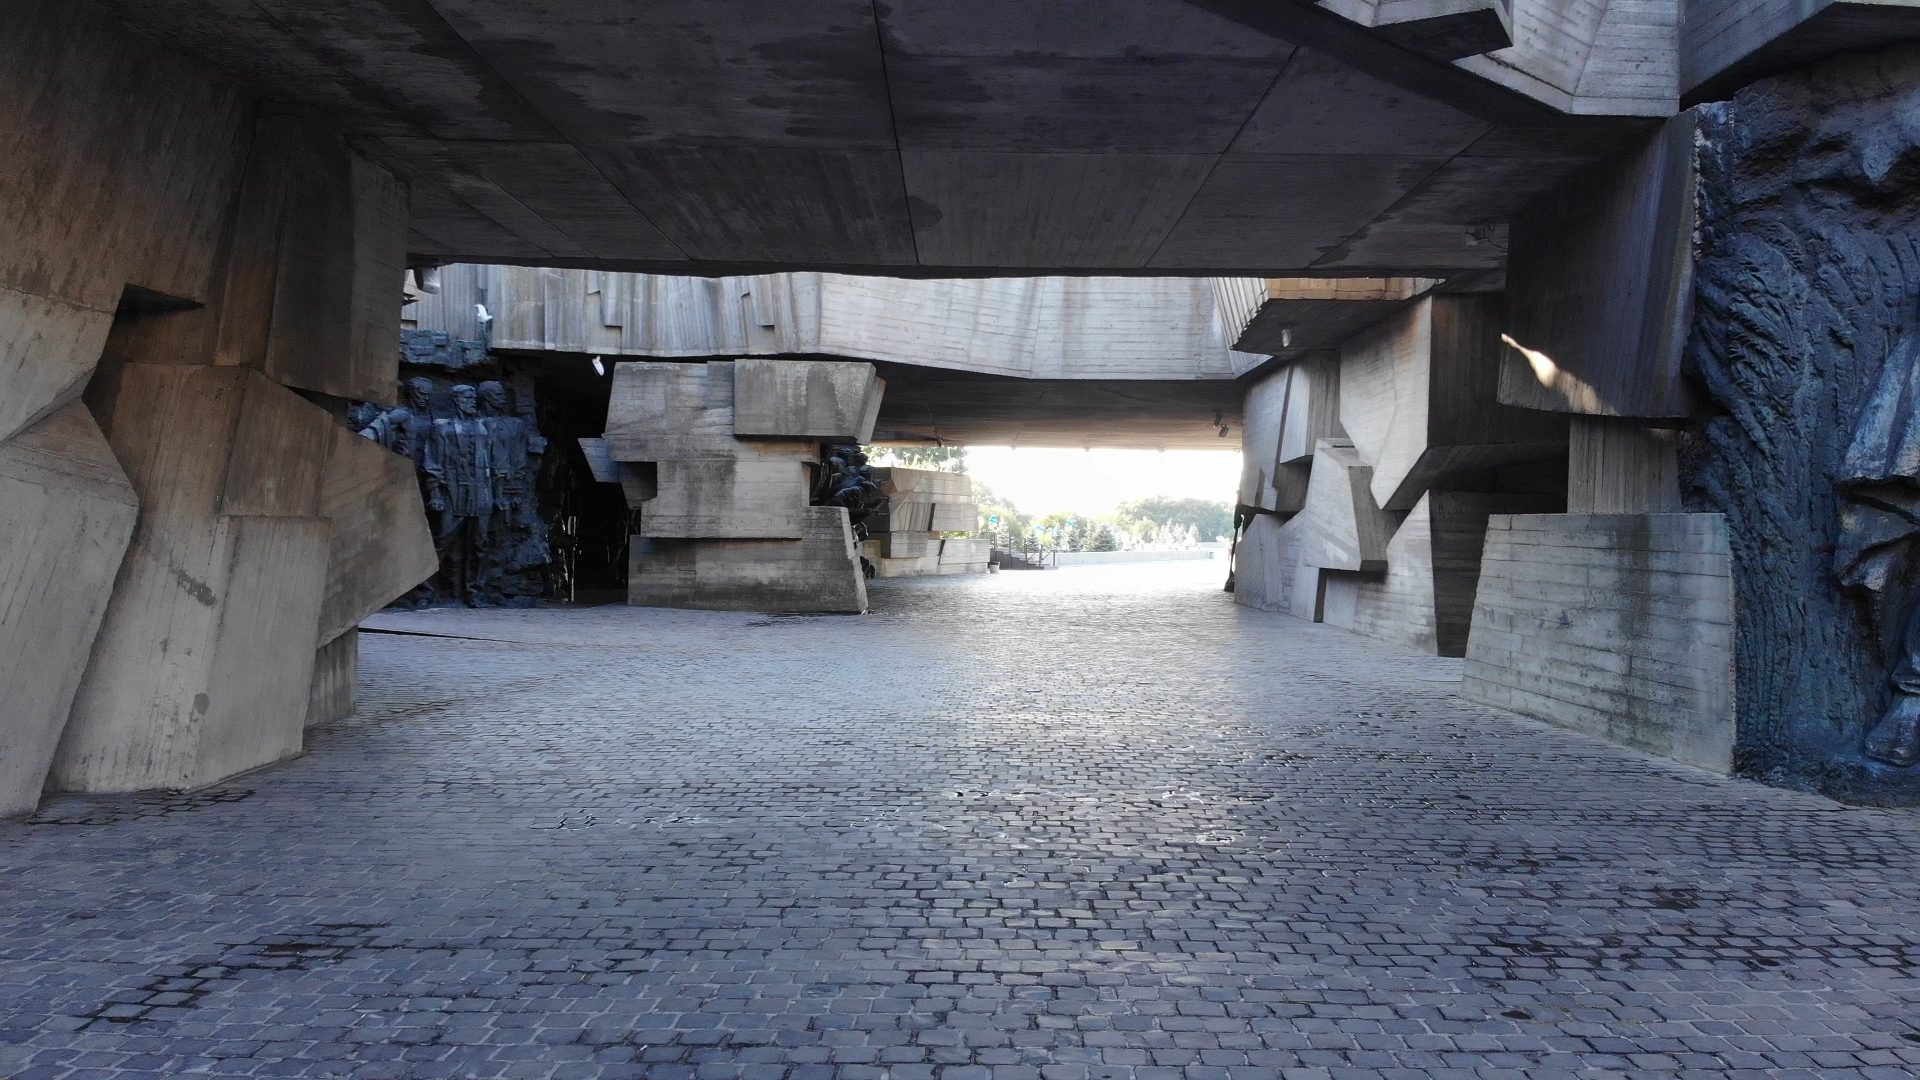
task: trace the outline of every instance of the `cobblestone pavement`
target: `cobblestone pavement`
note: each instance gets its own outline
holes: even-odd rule
[[[394,1077],[1176,1078],[1198,1080],[1567,1076],[1911,1078],[1920,1071],[1920,813],[1862,809],[1693,772],[1456,700],[1457,665],[1230,604],[1211,566],[1171,565],[879,584],[870,617],[809,618],[607,609],[387,615],[363,640],[364,705],[356,718],[314,733],[308,756],[195,794],[50,800],[33,819],[0,824],[0,1075],[27,1078],[178,1074]]]

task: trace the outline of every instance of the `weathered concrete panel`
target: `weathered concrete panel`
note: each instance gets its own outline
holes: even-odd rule
[[[1378,572],[1387,569],[1387,544],[1394,531],[1394,521],[1375,504],[1371,491],[1372,469],[1362,461],[1354,447],[1323,439],[1316,452],[1304,508],[1296,518],[1301,532],[1299,562],[1303,566],[1352,571]]]
[[[1687,103],[1723,99],[1760,78],[1807,66],[1835,54],[1870,51],[1920,36],[1920,8],[1907,0],[1683,0],[1685,14],[1679,44],[1680,88]]]
[[[75,402],[0,445],[0,703],[0,818],[27,811],[36,806],[134,525],[138,505],[135,493],[86,407]]]
[[[1349,436],[1340,423],[1340,363],[1337,355],[1320,355],[1301,360],[1287,369],[1289,379],[1277,450],[1277,462],[1282,465],[1309,463],[1320,439],[1348,440]]]
[[[628,603],[635,605],[707,609],[789,612],[863,613],[867,607],[866,589],[845,510],[838,507],[806,507],[804,536],[797,540],[636,540],[630,554]]]
[[[1679,487],[1678,430],[1652,427],[1630,419],[1574,416],[1570,423],[1567,511],[1575,513],[1674,513],[1683,510]]]
[[[1276,515],[1259,514],[1250,521],[1235,547],[1234,580],[1235,603],[1264,610],[1290,612],[1295,579],[1299,567],[1300,535],[1307,527],[1298,517],[1284,521]]]
[[[105,791],[194,786],[298,752],[328,575],[329,525],[318,513],[327,437],[337,425],[328,414],[250,369],[131,363],[125,371],[108,438],[140,500],[140,524],[113,592],[51,773],[55,789]],[[278,477],[287,497],[271,493],[262,477]]]
[[[1524,408],[1608,416],[1684,417],[1690,410],[1679,367],[1692,309],[1695,196],[1695,119],[1685,113],[1614,160],[1534,204],[1512,224],[1507,333],[1517,347],[1501,350],[1498,401]]]
[[[1732,771],[1735,734],[1733,582],[1726,518],[1717,514],[1600,515],[1496,515],[1490,519],[1465,669],[1463,695],[1721,773]]]
[[[1287,401],[1291,371],[1282,370],[1263,377],[1248,386],[1242,412],[1242,473],[1237,497],[1240,505],[1272,510],[1278,507],[1273,481]]]
[[[308,704],[304,727],[309,728],[343,719],[353,714],[357,707],[358,649],[358,629],[350,629],[320,646],[316,653],[309,691]]]
[[[743,437],[807,438],[816,441],[861,444],[870,442],[884,387],[871,364],[847,362],[743,359],[734,362],[734,434]]]
[[[1372,575],[1344,573],[1326,574],[1324,621],[1370,636],[1446,657],[1466,655],[1487,523],[1492,513],[1535,513],[1559,509],[1556,497],[1429,490],[1400,524],[1387,546],[1385,573]]]
[[[1341,352],[1340,422],[1366,462],[1373,467],[1373,496],[1384,509],[1409,510],[1424,491],[1462,473],[1559,455],[1566,446],[1565,418],[1503,405],[1495,398],[1502,305],[1498,295],[1446,295],[1429,298],[1351,341]]]
[[[281,116],[262,120],[250,161],[238,252],[242,273],[228,280],[243,289],[258,288],[244,279],[247,271],[271,275],[271,317],[258,359],[229,345],[231,335],[223,333],[223,362],[254,363],[280,383],[354,399],[393,402],[399,358],[393,344],[400,326],[395,292],[405,272],[406,188],[324,131]]]
[[[798,538],[805,535],[808,510],[805,459],[792,454],[756,453],[744,446],[736,457],[693,460],[667,459],[658,463],[656,496],[642,505],[639,534],[657,538]]]
[[[111,310],[101,311],[0,286],[0,440],[7,439],[78,399],[101,355],[113,321]]]
[[[133,36],[93,4],[16,0],[0,11],[0,99],[12,104],[0,131],[0,217],[0,286],[111,315],[129,284],[169,297],[204,303],[210,301],[227,220],[253,124],[253,103],[239,86]]]
[[[324,644],[351,632],[358,623],[437,572],[438,562],[413,462],[337,424],[330,431],[316,512],[331,524],[325,593],[317,637]]]

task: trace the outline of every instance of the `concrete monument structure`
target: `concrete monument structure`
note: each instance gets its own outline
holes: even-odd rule
[[[0,485],[6,488],[0,526],[0,815],[32,809],[44,789],[102,791],[195,786],[299,752],[307,718],[346,706],[336,674],[352,665],[353,625],[414,583],[430,552],[407,462],[356,436],[318,400],[393,398],[398,282],[404,263],[407,187],[324,128],[268,108],[243,86],[138,39],[89,5],[22,4],[0,14],[0,82],[7,104],[0,216]]]
[[[945,532],[975,532],[979,527],[979,509],[974,499],[972,479],[961,473],[886,466],[874,471],[886,500],[884,506],[865,523],[870,538],[863,547],[863,555],[874,565],[877,577],[896,577],[987,572],[991,542],[975,538],[943,538]]]
[[[639,538],[631,548],[629,603],[646,606],[811,612],[864,612],[868,604],[848,508],[812,502],[812,477],[823,461],[822,443],[857,443],[869,440],[883,389],[870,364],[745,359],[690,364],[626,363],[615,367],[605,442],[605,457],[616,465],[640,511]]]
[[[461,264],[440,268],[440,292],[421,296],[402,311],[409,332],[442,334],[451,341],[487,337],[497,354],[526,357],[616,358],[836,357],[873,363],[888,383],[874,435],[883,442],[1219,449],[1222,424],[1237,425],[1242,393],[1233,381],[1268,358],[1234,348],[1240,330],[1223,321],[1212,283],[1200,278],[1033,278],[917,280],[811,273],[702,278]]]
[[[18,502],[0,513],[5,812],[30,806],[43,784],[91,789],[193,785],[297,751],[304,717],[334,711],[351,652],[350,615],[394,587],[431,540],[383,447],[338,442],[345,401],[395,402],[395,306],[403,271],[466,261],[602,274],[1103,278],[1101,282],[977,287],[977,310],[1001,318],[1050,288],[1083,309],[1117,276],[1256,279],[1192,299],[1219,344],[1182,352],[1183,371],[1059,374],[1043,349],[968,367],[864,355],[895,388],[878,429],[924,440],[1158,446],[1238,434],[1244,379],[1262,389],[1245,550],[1288,572],[1243,580],[1244,599],[1292,592],[1309,524],[1346,538],[1349,522],[1314,500],[1322,446],[1341,439],[1353,515],[1386,515],[1385,570],[1314,566],[1316,609],[1359,628],[1426,625],[1385,611],[1430,605],[1435,649],[1447,649],[1465,563],[1449,546],[1484,512],[1505,553],[1476,586],[1467,690],[1608,734],[1762,777],[1867,800],[1920,802],[1909,625],[1905,368],[1919,308],[1912,284],[1914,7],[1910,2],[1675,0],[1146,0],[1099,12],[993,0],[983,6],[807,0],[749,20],[706,2],[302,5],[281,0],[15,0],[0,23],[0,481]],[[725,545],[768,544],[819,568],[851,555],[806,482],[823,436],[733,430],[731,373],[663,444],[628,428],[612,472],[662,523],[657,567],[689,596],[743,567]],[[1581,671],[1499,654],[1495,618],[1542,618],[1543,655],[1585,656],[1612,681],[1580,697]],[[716,293],[712,310],[747,340],[785,333],[776,288]],[[581,289],[580,323],[539,327],[540,341],[571,342],[627,324],[636,294]],[[1565,565],[1580,548],[1590,587],[1547,612],[1526,606],[1529,569]],[[1671,681],[1706,678],[1727,635],[1713,581],[1733,589],[1731,695]],[[1690,604],[1606,617],[1622,594],[1660,596],[1685,562]],[[1689,672],[1640,663],[1616,634],[1668,634]],[[742,535],[738,507],[761,499],[781,535]],[[707,359],[800,358],[728,342]],[[960,329],[960,344],[998,340],[985,321]],[[387,520],[378,545],[346,536]]]

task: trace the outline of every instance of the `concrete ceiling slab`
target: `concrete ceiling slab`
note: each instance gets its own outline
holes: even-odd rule
[[[1523,203],[1533,176],[1510,166],[1442,165],[1455,157],[1538,157],[1595,163],[1644,126],[1623,118],[1574,119],[1462,69],[1415,55],[1306,0],[983,0],[966,6],[932,0],[650,0],[642,5],[569,0],[102,0],[143,35],[232,73],[272,102],[318,113],[415,187],[416,261],[445,257],[683,273],[754,273],[797,268],[924,275],[1162,270],[1195,274],[1292,273],[1318,264],[1342,274],[1486,270],[1490,253],[1457,243],[1477,217],[1505,218]]]
[[[1321,270],[1380,265],[1382,261],[1413,268],[1446,267],[1456,274],[1473,269],[1490,270],[1505,266],[1505,220],[1515,206],[1523,205],[1592,165],[1595,153],[1603,158],[1626,146],[1631,135],[1616,125],[1577,124],[1564,128],[1495,129],[1448,162],[1314,266]],[[1475,240],[1476,223],[1492,228],[1491,239]]]
[[[920,260],[929,264],[973,267],[1072,266],[1120,268],[1143,267],[1178,219],[1215,164],[1215,157],[1202,155],[1043,154],[995,154],[968,152],[907,152],[902,159]]]
[[[1047,4],[1023,0],[978,0],[962,5],[946,0],[883,0],[878,8],[889,54],[961,57],[1043,55],[1067,58],[1180,56],[1245,60],[1284,60],[1296,47],[1290,42],[1188,3],[1115,3],[1110,0],[1051,0]]]
[[[1279,60],[1224,60],[1177,57],[1115,58],[993,57],[958,58],[889,55],[888,71],[903,149],[985,149],[1021,151],[1105,151],[1151,153],[1219,153],[1225,151],[1280,71]]]
[[[553,254],[536,244],[526,241],[428,178],[420,177],[412,183],[410,225],[412,233],[428,239],[428,244],[412,249],[413,253],[437,262],[457,262],[470,258],[472,252],[488,252],[495,259],[518,262],[538,262],[551,258]]]
[[[1167,269],[1197,269],[1211,265],[1297,269],[1309,267],[1393,204],[1445,163],[1442,158],[1399,158],[1360,156],[1296,156],[1232,155],[1222,159],[1149,265]]]
[[[1493,125],[1439,102],[1421,97],[1305,49],[1296,53],[1268,95],[1231,145],[1235,153],[1296,154],[1424,155],[1449,156],[1460,152],[1489,131]]]
[[[436,8],[486,62],[569,138],[584,142],[708,143],[879,149],[894,146],[885,75],[871,0],[659,0],[630,4],[585,3],[567,0],[434,0]]]
[[[549,140],[558,137],[558,130],[482,59],[427,0],[251,0],[291,39],[307,43],[317,57],[351,83],[392,109],[406,123],[424,133],[446,139]]]
[[[292,35],[249,0],[103,0],[107,8],[137,33],[187,53],[249,85],[270,90],[272,99],[308,110],[353,133],[373,135],[421,134],[396,104],[346,73],[333,58],[327,58],[311,43]]]
[[[572,242],[589,258],[636,257],[665,260],[685,258],[685,254],[654,226],[629,199],[571,144],[500,142],[447,143],[447,150]]]
[[[588,147],[587,156],[665,236],[690,258],[719,262],[780,263],[803,251],[823,263],[873,266],[912,265],[916,258],[898,157],[894,153],[829,151],[773,147]]]

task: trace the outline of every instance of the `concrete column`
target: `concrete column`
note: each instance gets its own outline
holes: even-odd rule
[[[138,40],[90,4],[24,0],[0,10],[0,99],[19,103],[0,139],[0,382],[0,816],[31,808],[45,787],[95,790],[196,786],[298,751],[317,649],[431,570],[431,547],[410,468],[289,387],[373,401],[393,398],[405,210],[405,189],[321,127],[284,115],[262,119],[243,88]]]
[[[0,703],[0,817],[30,811],[36,805],[134,524],[139,501],[86,407],[75,402],[0,445]]]
[[[1676,513],[1682,509],[1679,492],[1678,432],[1669,428],[1649,426],[1646,422],[1623,418],[1577,415],[1570,418],[1570,444],[1567,509],[1571,513]]]

